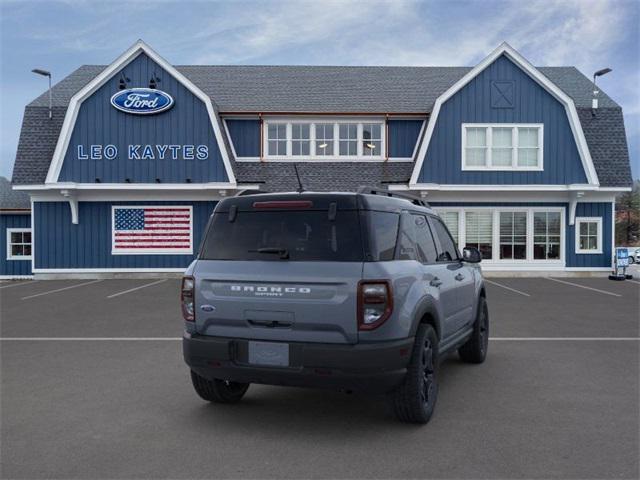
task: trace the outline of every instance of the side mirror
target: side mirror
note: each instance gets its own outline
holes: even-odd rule
[[[463,261],[469,263],[480,263],[482,259],[482,255],[478,249],[474,247],[465,247],[462,252]]]

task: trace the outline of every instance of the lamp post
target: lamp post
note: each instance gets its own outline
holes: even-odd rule
[[[612,71],[612,69],[607,67],[608,68],[601,69],[595,72],[593,76],[594,89],[593,94],[594,96],[592,100],[592,115],[595,116],[596,110],[598,107],[598,97],[599,91],[596,84],[597,77],[602,76]]]
[[[44,76],[48,77],[49,87],[48,94],[49,92],[49,117],[51,120],[52,116],[52,99],[51,78],[51,72],[41,69],[39,69],[35,68],[37,69],[32,69],[32,72],[42,76]]]

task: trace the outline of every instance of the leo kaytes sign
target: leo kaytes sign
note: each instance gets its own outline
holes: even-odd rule
[[[110,102],[113,107],[121,111],[132,114],[141,115],[145,115],[156,114],[170,109],[174,105],[174,100],[171,95],[160,90],[147,88],[132,88],[117,92],[111,97]]]

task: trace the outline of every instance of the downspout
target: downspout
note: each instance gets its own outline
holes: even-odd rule
[[[389,137],[388,134],[388,125],[389,113],[385,114],[385,161],[389,161],[388,144]]]

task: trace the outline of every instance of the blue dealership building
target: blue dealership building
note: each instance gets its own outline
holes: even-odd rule
[[[0,271],[3,276],[61,277],[182,272],[193,259],[212,210],[220,199],[243,190],[292,191],[298,187],[294,165],[307,191],[353,191],[363,184],[421,195],[439,211],[459,244],[481,249],[484,271],[564,274],[609,272],[612,264],[615,196],[632,186],[622,108],[574,67],[535,67],[506,43],[473,67],[173,66],[140,40],[109,65],[83,65],[53,87],[50,111],[48,91],[26,106],[12,178],[13,192],[25,194],[20,208],[3,205],[0,217],[6,257]]]

